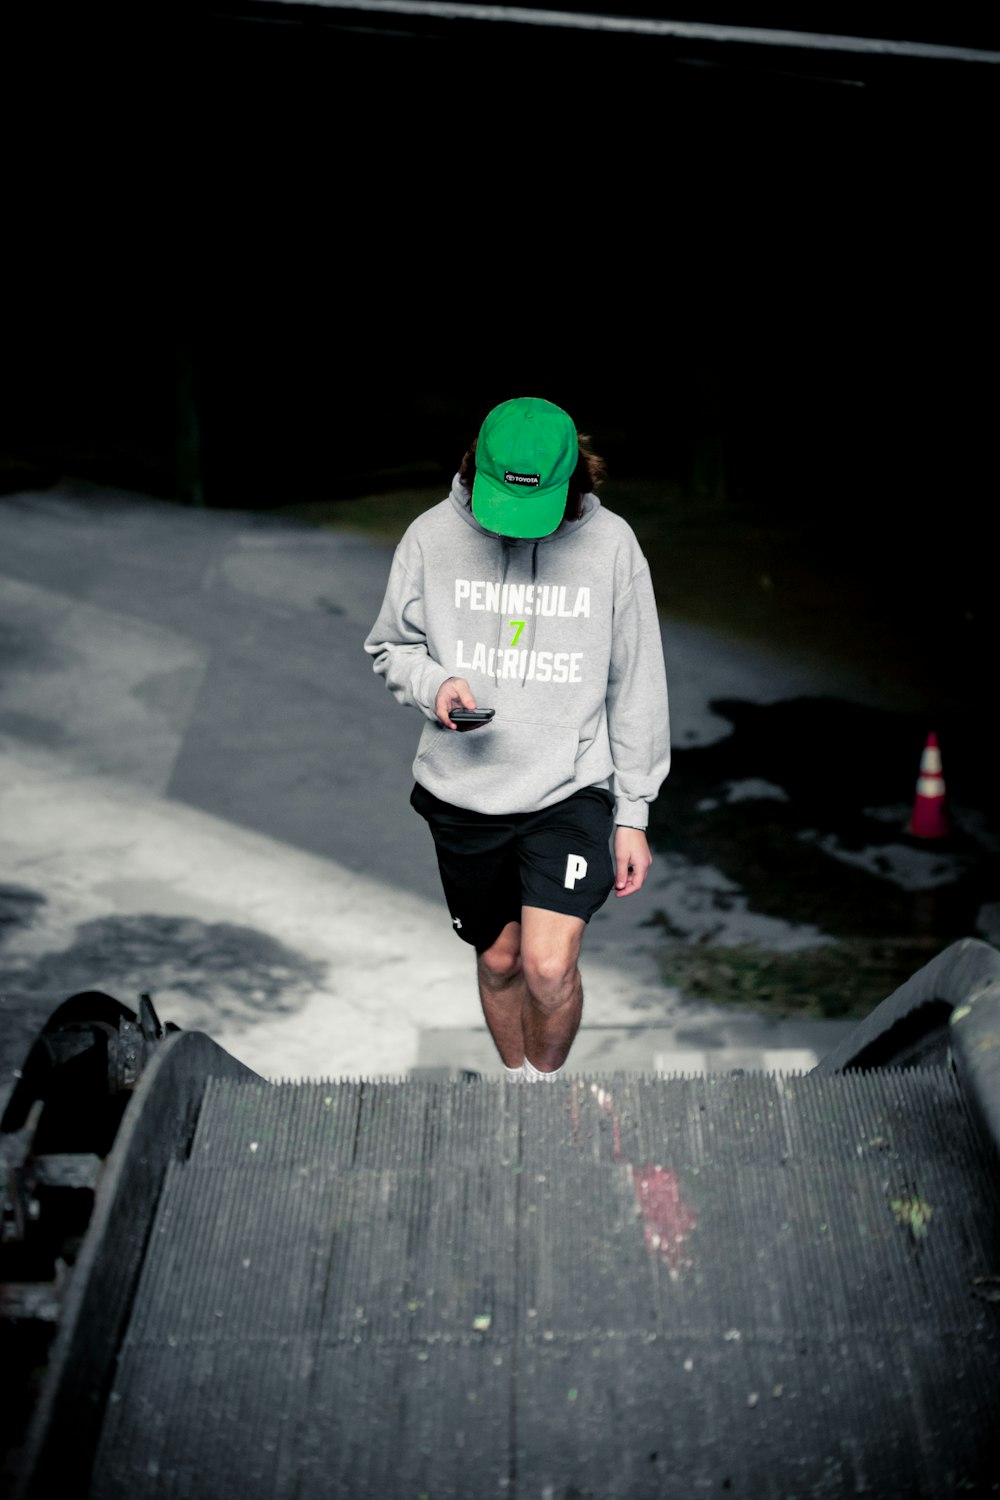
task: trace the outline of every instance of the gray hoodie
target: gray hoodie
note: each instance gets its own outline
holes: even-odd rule
[[[506,539],[483,530],[471,512],[468,492],[456,474],[449,497],[423,514],[407,529],[396,551],[382,608],[364,646],[398,702],[419,708],[426,718],[412,770],[417,782],[446,802],[488,814],[537,811],[589,786],[610,787],[616,799],[616,823],[643,829],[670,762],[667,692],[661,637],[648,565],[629,525],[588,494],[582,519],[563,523],[551,536],[535,541]],[[434,700],[443,682],[452,676],[467,679],[478,706],[497,710],[490,725],[462,733],[443,728],[434,715]]]

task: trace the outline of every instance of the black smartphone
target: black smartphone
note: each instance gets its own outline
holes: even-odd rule
[[[459,730],[472,728],[489,722],[495,714],[495,710],[483,708],[469,709],[462,707],[450,710],[449,717]]]

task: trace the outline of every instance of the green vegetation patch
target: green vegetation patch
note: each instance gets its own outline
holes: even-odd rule
[[[862,1019],[941,949],[938,939],[905,937],[898,939],[845,938],[834,944],[784,953],[755,946],[721,947],[666,941],[659,952],[664,983],[679,988],[686,999],[739,1005],[776,1018],[794,1017]]]

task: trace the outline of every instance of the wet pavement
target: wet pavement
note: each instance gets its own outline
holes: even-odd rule
[[[470,951],[451,932],[425,827],[407,807],[417,718],[399,709],[373,674],[360,645],[379,607],[392,548],[260,513],[198,511],[68,481],[52,489],[0,499],[0,1060],[3,1094],[46,1016],[72,992],[98,988],[131,1005],[148,990],[162,1020],[203,1031],[267,1078],[396,1076],[420,1069],[500,1069],[479,1015]],[[810,1065],[912,971],[959,936],[1000,940],[996,798],[982,735],[972,717],[952,709],[941,725],[912,697],[891,703],[861,664],[836,664],[669,618],[663,621],[675,741],[674,764],[651,823],[656,862],[644,892],[608,906],[592,921],[584,951],[585,1017],[570,1065],[581,1073],[620,1068],[664,1072]],[[924,736],[940,732],[953,833],[924,843],[905,833]]]

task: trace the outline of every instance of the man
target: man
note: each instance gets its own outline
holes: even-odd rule
[[[510,1078],[553,1079],[569,1054],[582,1015],[582,986],[578,962],[585,925],[611,893],[623,898],[642,888],[651,860],[646,835],[648,809],[670,767],[667,692],[660,631],[648,566],[629,525],[603,507],[594,492],[604,467],[564,410],[541,398],[514,398],[489,412],[445,499],[411,524],[396,551],[382,609],[364,645],[397,701],[420,710],[426,718],[416,755],[411,805],[427,820],[434,838],[444,891],[456,933],[476,949],[480,997],[487,1025]],[[494,712],[485,723],[464,717],[482,707]]]

